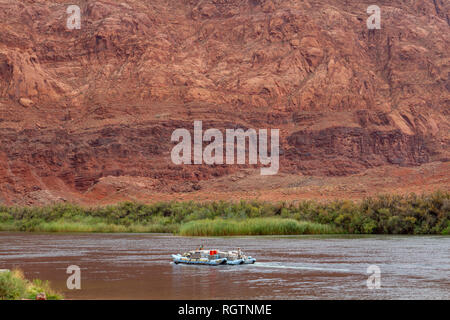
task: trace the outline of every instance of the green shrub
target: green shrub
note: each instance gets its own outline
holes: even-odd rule
[[[7,212],[0,212],[0,222],[3,223],[8,221],[12,219],[13,217]]]
[[[36,299],[36,296],[40,293],[45,293],[47,300],[58,300],[63,299],[63,296],[50,288],[48,281],[44,281],[37,279],[30,281],[26,280],[21,270],[16,269],[11,271],[0,272],[0,300],[9,300],[32,299]]]
[[[48,300],[59,300],[64,299],[62,295],[54,291],[50,286],[48,281],[43,281],[39,279],[34,279],[30,284],[28,287],[26,294],[26,298],[35,300],[37,295],[42,292],[45,293],[47,301]]]
[[[25,295],[26,289],[26,283],[23,278],[19,277],[14,272],[8,271],[0,272],[0,300],[16,300],[21,298]]]

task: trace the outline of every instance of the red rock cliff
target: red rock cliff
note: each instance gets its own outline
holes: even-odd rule
[[[432,163],[438,165],[444,173],[438,185],[448,188],[449,131],[450,81],[450,4],[443,0],[426,0],[376,1],[381,10],[381,30],[367,30],[367,8],[374,1],[314,0],[295,1],[283,0],[174,0],[74,1],[81,7],[81,30],[67,30],[66,1],[50,0],[0,0],[0,203],[43,203],[59,200],[94,202],[110,196],[111,192],[122,192],[116,199],[131,199],[144,188],[149,192],[140,198],[146,199],[153,194],[172,194],[222,189],[211,182],[223,180],[232,183],[240,171],[248,173],[246,166],[176,166],[170,161],[171,134],[176,127],[192,128],[194,120],[203,120],[203,128],[279,128],[281,132],[281,157],[280,174],[286,177],[347,177],[380,167],[413,168]],[[269,182],[267,189],[284,186],[271,186],[269,177],[265,180],[249,181],[245,191]]]

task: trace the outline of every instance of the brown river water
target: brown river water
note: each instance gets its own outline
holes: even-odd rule
[[[68,299],[450,299],[450,236],[282,236],[192,238],[161,234],[45,234],[0,232],[0,269],[21,268],[27,277],[47,280]],[[224,266],[175,265],[171,261],[171,253],[181,253],[199,246],[201,243],[207,248],[230,249],[241,247],[245,253],[258,259],[254,265]],[[69,265],[78,265],[81,270],[81,290],[69,290],[65,283],[70,275],[65,272]],[[370,290],[367,286],[367,269],[371,264],[380,267],[380,288]]]

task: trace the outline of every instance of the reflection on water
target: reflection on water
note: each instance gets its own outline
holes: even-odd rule
[[[167,235],[133,234],[54,234],[0,233],[0,269],[18,267],[25,271],[27,277],[48,280],[69,299],[386,299],[450,299],[450,237],[438,236],[325,236],[200,238],[190,238]],[[205,248],[233,249],[239,247],[258,260],[255,265],[221,266],[176,265],[170,262],[170,255],[195,248],[204,243]],[[67,290],[66,285],[66,268],[70,265],[78,265],[81,269],[81,290]],[[381,269],[381,290],[368,290],[366,284],[367,277],[366,270],[369,265],[378,265]]]

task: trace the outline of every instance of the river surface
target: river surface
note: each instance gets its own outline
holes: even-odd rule
[[[37,278],[47,280],[68,299],[450,299],[450,236],[287,236],[191,238],[160,234],[43,234],[2,232],[0,236],[0,269],[21,268],[28,279]],[[233,249],[240,247],[248,254],[258,259],[254,265],[218,266],[178,265],[171,263],[171,253],[181,253],[196,248],[202,243],[206,248]],[[81,270],[81,290],[69,290],[65,282],[69,276],[65,271],[69,265],[78,265]],[[380,272],[380,289],[368,289],[367,282],[369,275],[366,269],[372,265],[379,266]]]

